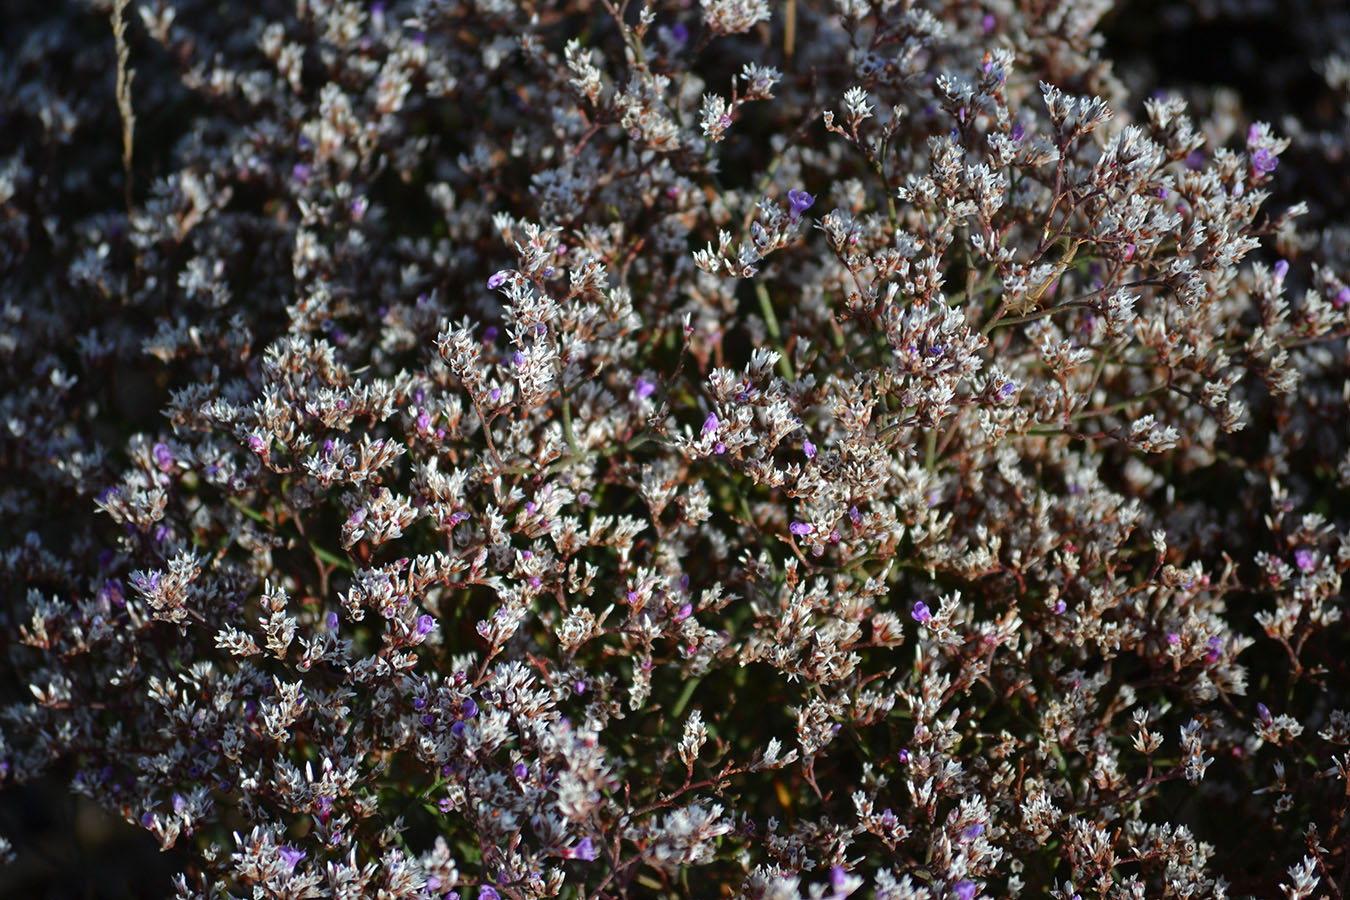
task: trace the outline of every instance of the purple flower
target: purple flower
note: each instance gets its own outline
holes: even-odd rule
[[[1013,394],[1016,389],[1016,384],[1010,381],[1003,384],[999,389],[1000,396],[1006,399]]]
[[[702,428],[702,434],[707,435],[713,433],[719,428],[720,423],[715,413],[710,412],[704,422]]]
[[[300,861],[306,856],[307,852],[287,845],[278,848],[277,852],[288,873],[293,871]]]
[[[424,614],[417,619],[416,631],[418,635],[423,636],[430,633],[435,628],[435,620],[430,614]]]
[[[860,526],[862,522],[862,516],[856,505],[849,508],[849,516],[851,521],[855,527]]]
[[[478,900],[500,900],[500,895],[491,885],[483,885],[479,887],[478,896]]]
[[[915,603],[911,613],[913,620],[921,624],[925,624],[932,619],[932,613],[925,603],[921,601]]]
[[[528,769],[527,765],[523,763],[517,763],[513,768],[513,772],[517,779],[524,780],[528,775]]]
[[[817,452],[814,444],[809,439],[803,441],[803,452],[808,460],[815,458]]]
[[[577,695],[584,695],[587,690],[587,685],[585,681],[579,680],[574,683],[574,690]]]
[[[680,622],[689,617],[692,612],[692,605],[689,603],[684,603],[677,611],[674,617],[674,622]]]
[[[1296,551],[1295,556],[1295,563],[1301,573],[1308,574],[1312,573],[1316,567],[1314,555],[1309,549],[1303,548]]]
[[[413,705],[414,709],[419,710],[423,709],[426,704],[425,698],[419,696],[413,699]]]
[[[450,731],[457,737],[462,737],[465,731],[465,724],[461,721],[457,721],[452,724]]]
[[[689,35],[688,27],[678,22],[671,26],[669,30],[671,38],[676,42],[680,44],[687,42]]]
[[[644,399],[650,396],[656,390],[656,384],[642,377],[638,377],[634,383],[634,394],[639,399]]]
[[[1350,287],[1341,287],[1333,299],[1333,306],[1337,309],[1341,309],[1350,303]]]
[[[1180,635],[1176,632],[1167,632],[1166,637],[1167,643],[1174,646],[1180,643]]]
[[[1221,654],[1222,640],[1219,636],[1211,636],[1207,642],[1208,650],[1205,657],[1208,662],[1214,662],[1218,660]]]
[[[794,221],[800,217],[802,213],[814,204],[815,198],[807,192],[793,189],[788,191],[788,199],[791,207],[790,212],[791,217]]]
[[[718,441],[714,446],[713,450],[715,454],[720,455],[724,454],[726,451],[726,446],[724,442]]]
[[[1268,707],[1263,703],[1257,702],[1257,712],[1262,722],[1267,725],[1271,724],[1272,720],[1272,715]]]
[[[1015,142],[1020,142],[1023,138],[1025,134],[1025,130],[1022,124],[1020,122],[1015,124],[1011,131],[1010,137]]]
[[[489,325],[484,330],[482,337],[483,343],[488,344],[492,343],[497,338],[499,331],[495,325]]]
[[[590,837],[584,837],[570,853],[570,857],[589,861],[594,861],[598,854]]]
[[[1274,264],[1273,271],[1274,278],[1277,285],[1283,281],[1287,274],[1289,269],[1289,264],[1287,260],[1281,259]]]
[[[166,444],[161,442],[155,444],[153,448],[153,454],[156,464],[161,471],[168,472],[173,468],[175,461],[172,453]]]
[[[292,171],[292,178],[299,183],[304,184],[308,182],[312,174],[312,170],[310,166],[302,162],[294,164]]]
[[[964,828],[962,832],[963,838],[967,840],[973,840],[983,834],[985,830],[985,826],[980,823],[974,823]]]
[[[463,700],[462,710],[464,718],[473,718],[479,713],[479,708],[476,702],[470,697]]]
[[[247,444],[252,451],[259,454],[263,453],[267,445],[263,438],[257,434],[251,434],[247,439]]]
[[[987,34],[993,31],[996,26],[996,17],[991,13],[986,13],[981,20],[981,27],[983,32]]]
[[[487,279],[487,287],[492,290],[496,290],[504,284],[509,276],[509,270],[499,270]]]
[[[319,814],[324,817],[328,816],[331,812],[333,800],[330,796],[320,796],[316,798],[316,804]]]
[[[790,523],[789,530],[794,535],[801,536],[810,535],[814,530],[813,524],[794,521]]]
[[[515,366],[520,367],[524,365],[526,361],[526,358],[522,351],[513,351],[512,360]]]
[[[1255,150],[1251,153],[1251,165],[1254,172],[1260,174],[1267,174],[1275,170],[1279,163],[1278,157],[1267,148],[1262,147]]]
[[[339,619],[337,613],[334,611],[330,611],[326,618],[326,624],[329,630],[333,632],[337,631],[339,627]]]
[[[957,882],[953,885],[953,889],[959,900],[973,900],[977,890],[976,884],[972,881],[966,880],[962,880]]]
[[[846,884],[847,878],[847,873],[843,866],[836,865],[832,867],[830,875],[831,887],[836,892],[842,891]]]

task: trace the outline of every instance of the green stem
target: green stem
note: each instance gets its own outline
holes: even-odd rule
[[[756,281],[755,290],[761,312],[765,320],[769,334],[780,354],[778,365],[780,373],[789,381],[795,380],[795,376],[787,359],[787,351],[782,339],[780,326],[771,302],[766,286],[763,281]]]

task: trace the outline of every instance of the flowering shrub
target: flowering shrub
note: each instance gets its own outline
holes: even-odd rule
[[[703,4],[263,2],[243,25],[228,4],[117,1],[24,29],[0,95],[12,143],[0,165],[3,333],[4,681],[0,778],[15,783],[70,765],[74,789],[194,859],[176,879],[178,897],[630,897],[876,898],[1341,896],[1346,887],[1350,716],[1341,576],[1350,567],[1347,260],[1335,234],[1296,231],[1301,206],[1270,202],[1289,141],[1264,121],[1193,120],[1178,95],[1138,106],[1100,49],[1101,4],[709,1]]]

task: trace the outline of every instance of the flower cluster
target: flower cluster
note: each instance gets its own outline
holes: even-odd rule
[[[1317,229],[1299,230],[1307,206],[1283,193],[1289,156],[1350,148],[1350,103],[1336,124],[1267,124],[1216,93],[1156,94],[1139,106],[1101,49],[1102,3],[986,4],[713,0],[703,3],[309,2],[239,20],[228,4],[118,1],[42,17],[4,50],[0,160],[1,420],[0,786],[73,770],[71,788],[188,859],[171,888],[181,900],[381,896],[395,900],[674,896],[919,899],[1339,896],[1349,888],[1350,702],[1342,577],[1350,567],[1349,258],[1346,185],[1314,198]],[[1344,58],[1321,64],[1329,87],[1350,96]]]

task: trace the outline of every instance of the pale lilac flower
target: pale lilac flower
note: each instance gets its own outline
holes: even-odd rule
[[[953,889],[959,900],[973,900],[977,891],[977,886],[973,881],[967,880],[962,880],[957,882],[953,885]]]
[[[814,444],[808,439],[803,441],[803,452],[808,460],[815,458],[817,450]]]
[[[499,270],[488,278],[487,285],[488,288],[494,290],[501,287],[506,281],[510,274],[509,270]]]
[[[435,628],[435,620],[430,614],[424,614],[417,619],[416,633],[421,636],[428,634]]]
[[[813,524],[794,521],[788,526],[791,533],[798,536],[804,536],[810,534],[815,530]]]
[[[720,423],[715,413],[710,412],[706,418],[702,426],[702,434],[707,435],[713,433],[719,428]]]
[[[634,394],[639,399],[644,399],[650,396],[656,389],[655,383],[639,376],[634,383]]]
[[[924,602],[920,601],[914,604],[911,613],[913,620],[921,624],[925,624],[931,620],[932,614],[930,610]]]

